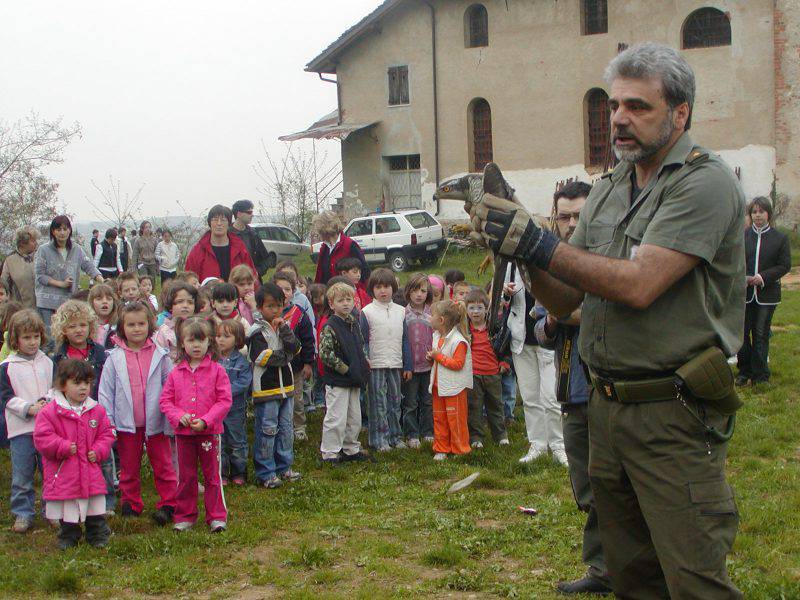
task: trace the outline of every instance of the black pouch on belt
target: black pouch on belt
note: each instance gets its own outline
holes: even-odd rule
[[[706,350],[676,370],[676,375],[685,390],[701,402],[715,409],[723,415],[733,415],[742,405],[735,388],[733,372],[723,352],[718,347],[713,347]]]

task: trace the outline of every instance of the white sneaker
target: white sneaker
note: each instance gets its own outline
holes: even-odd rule
[[[436,453],[433,458],[433,460],[438,461],[442,461],[446,460],[448,454],[444,453]]]
[[[181,522],[174,523],[173,530],[180,532],[186,531],[192,528],[194,524],[193,522],[185,521]]]
[[[16,533],[24,533],[28,531],[31,527],[32,523],[32,519],[27,518],[19,516],[17,516],[14,523],[12,527],[12,531]]]
[[[507,437],[500,440],[499,439],[498,445],[502,446],[506,446],[510,445],[510,442],[508,438]]]
[[[225,531],[227,527],[226,522],[221,520],[212,520],[210,524],[209,523],[209,528],[212,533],[219,533]]]
[[[377,448],[377,452],[383,453],[388,452],[392,450],[392,448],[391,446],[387,444],[388,445],[380,446],[381,447]]]
[[[565,467],[569,467],[568,459],[567,455],[564,449],[556,449],[552,451],[552,455],[554,462]]]
[[[520,463],[529,463],[535,460],[541,456],[546,453],[546,449],[539,448],[531,444],[527,453],[521,458],[519,460]]]
[[[432,436],[425,436],[423,440],[426,443],[433,443],[434,441],[434,437]]]
[[[403,449],[408,449],[409,446],[402,440],[398,440],[394,445],[394,449],[402,450]]]
[[[471,447],[474,449],[480,449],[484,447],[483,442],[478,440],[471,443]]]
[[[409,438],[407,442],[407,444],[408,448],[413,449],[419,449],[421,446],[420,440],[417,438]]]

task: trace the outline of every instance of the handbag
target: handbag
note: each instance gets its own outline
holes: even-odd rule
[[[503,310],[503,311],[497,331],[492,333],[491,341],[493,349],[497,358],[502,359],[510,354],[511,339],[512,339],[511,331],[508,326],[508,321],[510,313],[510,302]],[[515,276],[516,265],[512,263],[510,279],[513,280]],[[496,310],[496,307],[492,307],[492,310]]]

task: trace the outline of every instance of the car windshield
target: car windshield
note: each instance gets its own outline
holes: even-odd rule
[[[410,213],[406,215],[406,219],[413,228],[418,229],[438,225],[434,218],[426,212]]]

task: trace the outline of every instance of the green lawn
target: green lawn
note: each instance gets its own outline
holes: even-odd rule
[[[305,479],[275,491],[247,488],[227,490],[231,529],[223,535],[210,535],[202,527],[182,535],[156,528],[147,518],[123,521],[119,516],[110,521],[115,534],[108,549],[97,551],[85,546],[62,554],[54,548],[55,534],[41,523],[25,537],[10,533],[7,491],[0,501],[0,588],[3,596],[64,596],[81,592],[95,597],[168,595],[209,597],[376,598],[421,596],[555,598],[552,587],[556,580],[581,576],[580,545],[583,515],[576,510],[566,471],[545,458],[526,466],[516,462],[526,449],[521,422],[511,429],[512,446],[503,449],[493,446],[459,459],[434,464],[430,449],[398,451],[380,456],[377,463],[329,469],[316,463],[321,414],[310,414],[312,441],[297,447],[297,464]],[[729,454],[729,477],[736,490],[742,521],[729,566],[733,577],[748,599],[800,598],[800,461],[797,350],[800,345],[800,292],[788,292],[776,315],[772,351],[774,382],[767,388],[747,392]],[[441,268],[462,268],[472,282],[480,253],[452,253]],[[476,470],[482,473],[475,484],[457,495],[445,495],[448,485]],[[6,452],[0,454],[0,489],[9,489],[9,459]],[[524,516],[516,510],[519,505],[537,507],[539,516]],[[153,507],[152,485],[147,484],[147,505]]]

